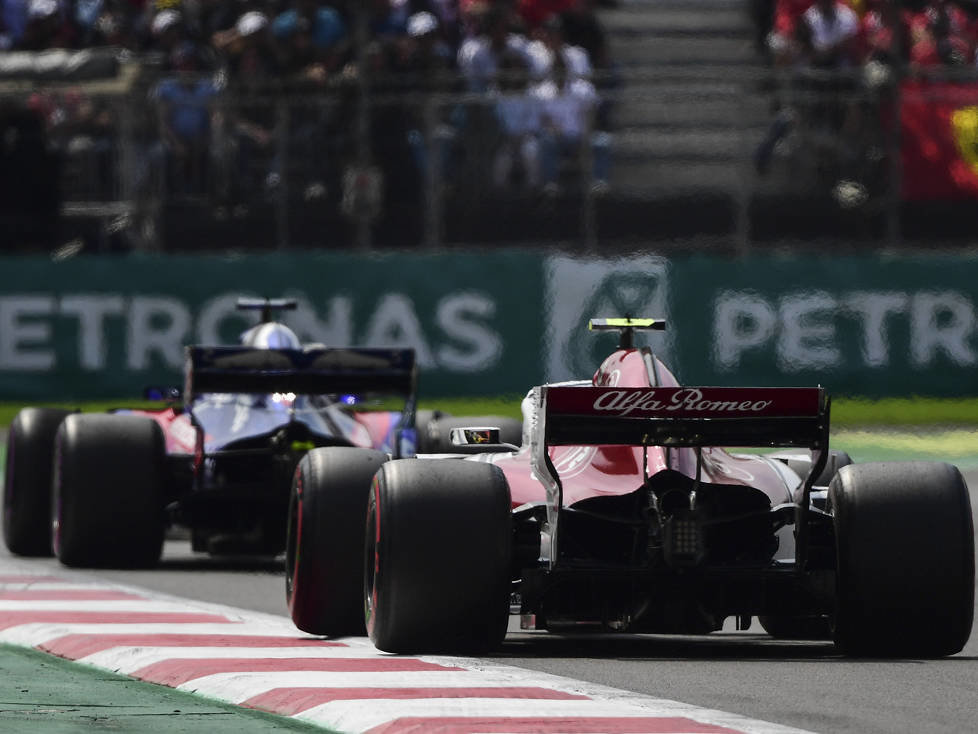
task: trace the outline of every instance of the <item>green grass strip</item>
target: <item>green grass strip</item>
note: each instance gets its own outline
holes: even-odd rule
[[[125,734],[169,734],[196,732],[223,734],[321,733],[328,730],[302,721],[270,714],[170,688],[72,662],[28,648],[0,644],[0,668],[3,672],[3,682],[0,686],[0,731],[36,734],[79,734],[110,731]]]
[[[893,398],[874,400],[855,398],[834,398],[832,404],[832,425],[836,428],[849,428],[869,426],[905,427],[909,426],[978,427],[978,397],[961,398]],[[496,414],[519,419],[521,395],[481,397],[423,398],[418,401],[421,409],[439,409],[457,415],[473,415]],[[160,409],[161,403],[115,400],[104,401],[33,403],[31,405],[74,408],[86,411],[101,411],[119,407]],[[9,401],[0,403],[0,428],[8,426],[16,414],[25,404]]]
[[[836,427],[851,426],[978,426],[978,397],[948,398],[929,398],[911,397],[874,400],[855,398],[833,398],[831,412],[832,425]]]
[[[840,398],[832,401],[832,446],[846,450],[859,461],[930,459],[949,461],[963,468],[978,468],[978,398],[945,399],[925,398],[895,398],[879,400]],[[420,409],[439,409],[455,415],[500,415],[520,419],[520,395],[494,397],[452,398],[428,398],[419,400]],[[37,403],[45,406],[75,408],[85,411],[102,411],[121,407],[159,409],[162,403],[116,401]],[[7,427],[23,404],[12,402],[0,403],[0,431]],[[0,445],[0,471],[3,465],[4,446]]]
[[[843,430],[832,433],[831,447],[845,450],[856,462],[924,460],[947,461],[963,470],[978,469],[978,431],[973,429],[931,430],[922,428],[921,430]]]
[[[475,398],[432,398],[419,400],[419,409],[437,409],[456,415],[499,415],[516,418],[521,418],[520,405],[522,396],[510,396]],[[165,405],[161,402],[114,400],[70,402],[72,401],[22,403],[10,401],[0,402],[0,429],[7,429],[19,410],[28,405],[35,407],[55,407],[80,410],[84,412],[103,412],[107,410],[123,408],[134,409],[159,410]]]

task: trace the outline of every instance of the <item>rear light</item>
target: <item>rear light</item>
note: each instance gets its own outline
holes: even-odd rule
[[[704,547],[702,526],[693,512],[688,510],[681,510],[667,517],[663,526],[663,542],[665,558],[667,564],[674,567],[688,567],[697,565],[702,561],[704,554]]]

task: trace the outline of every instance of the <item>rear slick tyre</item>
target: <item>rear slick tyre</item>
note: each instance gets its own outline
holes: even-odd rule
[[[55,440],[59,426],[72,411],[50,408],[25,408],[16,415],[9,428],[4,481],[3,532],[6,546],[14,555],[40,557],[52,555],[51,516],[51,501]]]
[[[61,425],[56,440],[56,457],[52,504],[53,543],[55,554],[64,565],[74,567],[147,568],[157,564],[161,556],[165,530],[164,498],[166,470],[164,437],[160,426],[151,418],[133,415],[107,414],[75,414],[67,417]]]
[[[845,654],[855,656],[894,657],[940,657],[960,652],[970,636],[973,619],[975,580],[973,520],[968,490],[958,469],[950,464],[934,462],[859,463],[842,468],[829,485],[837,548],[837,605],[834,630],[834,643]]]
[[[510,494],[503,472],[492,464],[462,460],[394,460],[382,467],[373,486],[368,509],[365,581],[368,635],[378,649],[395,653],[481,653],[500,646],[508,624],[512,543]]]
[[[289,508],[286,548],[286,598],[292,620],[298,628],[312,634],[332,636],[361,635],[365,633],[363,598],[363,566],[367,501],[374,475],[390,457],[385,453],[367,449],[344,447],[327,447],[309,451],[299,463],[294,477]]]

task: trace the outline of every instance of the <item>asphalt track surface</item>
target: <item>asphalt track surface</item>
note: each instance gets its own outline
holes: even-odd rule
[[[978,730],[978,635],[974,635],[964,650],[951,658],[936,660],[851,660],[840,657],[829,643],[775,641],[763,634],[756,625],[745,631],[729,630],[705,637],[556,635],[511,631],[502,650],[489,661],[727,712],[815,732],[958,733]],[[109,581],[147,588],[174,595],[275,614],[286,614],[282,561],[256,561],[248,559],[214,559],[191,553],[188,542],[168,541],[161,567],[151,571],[100,571],[92,576]],[[978,499],[978,468],[966,468],[965,475],[972,490],[972,513]],[[31,562],[39,572],[56,574],[60,568],[55,560],[42,559]],[[243,721],[239,731],[249,730]]]

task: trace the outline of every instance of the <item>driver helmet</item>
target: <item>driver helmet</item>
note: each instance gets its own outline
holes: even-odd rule
[[[302,349],[301,343],[298,337],[289,327],[277,322],[268,322],[259,324],[249,329],[242,334],[242,341],[245,346],[266,349]]]

